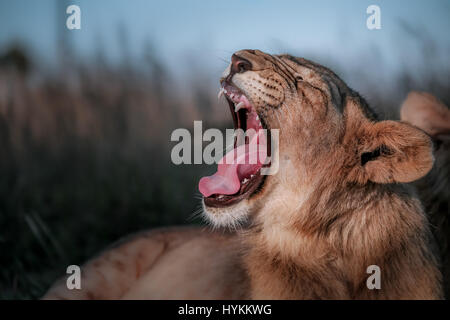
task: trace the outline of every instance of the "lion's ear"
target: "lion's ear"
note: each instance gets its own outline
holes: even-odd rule
[[[392,183],[396,182],[403,183],[411,182],[420,178],[427,174],[432,167],[434,159],[432,152],[432,143],[430,138],[422,131],[406,123],[394,121],[382,121],[373,123],[366,128],[365,136],[359,150],[360,164],[367,179],[376,183]]]
[[[418,127],[426,132],[434,138],[438,139],[446,137],[450,137],[450,112],[449,108],[431,94],[420,92],[410,92],[401,107],[400,115],[402,120],[410,123]]]

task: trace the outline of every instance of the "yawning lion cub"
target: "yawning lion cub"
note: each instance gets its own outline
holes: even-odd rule
[[[83,266],[82,289],[70,291],[65,287],[65,278],[50,289],[45,298],[138,299],[154,298],[207,299],[229,298],[284,299],[442,299],[441,278],[427,220],[420,204],[405,184],[423,177],[433,166],[432,143],[425,133],[407,123],[392,121],[379,121],[363,99],[331,71],[310,61],[286,55],[274,56],[255,50],[243,50],[234,54],[230,65],[224,73],[221,84],[238,128],[279,129],[279,169],[276,175],[261,175],[261,165],[220,167],[216,177],[203,178],[199,188],[204,195],[203,202],[205,217],[215,225],[243,225],[236,233],[217,233],[199,228],[167,229],[139,235],[112,248]],[[369,290],[367,268],[372,265],[379,266],[381,287]]]

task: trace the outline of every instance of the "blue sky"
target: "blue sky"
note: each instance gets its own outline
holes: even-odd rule
[[[244,48],[256,48],[273,53],[287,52],[303,56],[318,55],[345,65],[350,63],[370,67],[372,59],[382,59],[385,68],[393,68],[400,63],[415,63],[417,47],[413,39],[408,39],[400,26],[402,21],[433,38],[442,50],[450,53],[450,1],[372,0],[313,1],[237,0],[218,1],[206,0],[168,0],[160,1],[126,0],[0,0],[0,49],[13,42],[24,43],[43,60],[54,61],[58,48],[57,35],[65,25],[65,7],[70,4],[79,4],[82,14],[82,30],[67,31],[76,56],[83,58],[91,57],[100,46],[111,63],[118,62],[125,49],[132,57],[141,58],[146,42],[151,42],[165,62],[174,68],[187,63],[186,57],[197,59],[197,63],[219,72],[225,64],[221,59],[228,59],[233,51]],[[372,4],[380,5],[382,29],[371,31],[366,28],[366,8]],[[119,29],[126,34],[126,42],[120,42]]]

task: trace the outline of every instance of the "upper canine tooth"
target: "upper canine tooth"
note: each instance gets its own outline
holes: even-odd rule
[[[235,112],[237,112],[244,106],[244,102],[240,101],[242,102],[240,102],[237,104],[235,104]]]
[[[224,95],[224,88],[221,88],[218,94],[218,99],[222,98],[220,97]]]

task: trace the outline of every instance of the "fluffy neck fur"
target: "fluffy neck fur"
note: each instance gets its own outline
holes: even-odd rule
[[[245,258],[245,262],[251,281],[251,298],[316,299],[414,298],[419,299],[440,298],[440,276],[434,256],[430,251],[429,231],[418,201],[409,196],[404,187],[398,186],[387,187],[382,189],[375,185],[368,188],[353,187],[353,197],[349,198],[346,191],[336,192],[327,188],[318,189],[308,197],[296,213],[291,224],[285,222],[284,217],[292,207],[280,203],[267,206],[260,213],[264,218],[243,236],[249,250]],[[369,276],[366,272],[367,266],[375,264],[381,268],[381,290],[369,290],[366,285],[366,281]],[[317,201],[327,204],[325,213],[318,208]],[[328,215],[330,219],[322,219],[323,215]]]
[[[252,227],[241,235],[248,250],[244,260],[251,283],[251,298],[262,299],[419,299],[441,298],[441,276],[432,246],[428,224],[419,201],[412,194],[405,184],[378,184],[365,181],[365,177],[354,176],[354,180],[362,183],[349,183],[346,179],[339,180],[345,170],[347,161],[342,154],[349,154],[345,141],[355,136],[355,131],[361,129],[361,123],[348,124],[340,138],[343,143],[331,150],[329,146],[330,141],[324,142],[329,150],[327,155],[320,157],[318,153],[303,155],[297,159],[281,158],[280,171],[277,175],[278,183],[271,192],[273,200],[257,208]],[[369,275],[366,268],[375,264],[381,268],[381,289],[368,290],[366,282]],[[347,172],[343,176],[355,175],[350,166]]]

